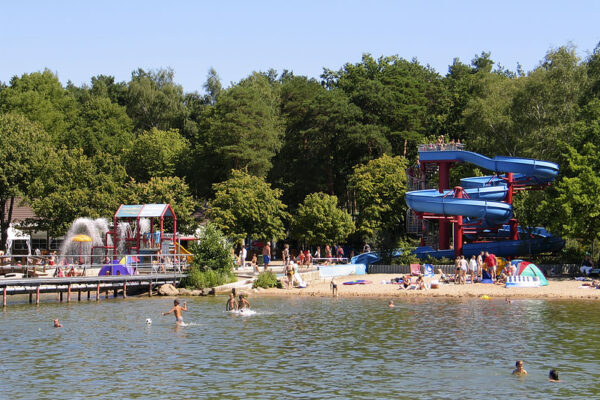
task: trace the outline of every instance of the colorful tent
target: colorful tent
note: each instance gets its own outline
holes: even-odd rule
[[[543,273],[541,271],[536,265],[527,261],[519,260],[514,260],[510,262],[517,267],[517,276],[523,276],[538,277],[541,286],[545,286],[549,284]]]

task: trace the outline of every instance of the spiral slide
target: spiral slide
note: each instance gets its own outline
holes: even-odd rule
[[[535,253],[560,250],[565,243],[562,239],[551,235],[543,228],[519,229],[519,240],[509,240],[510,228],[507,224],[513,216],[512,205],[504,201],[510,189],[504,176],[493,176],[466,178],[461,180],[461,185],[464,190],[457,196],[454,190],[446,190],[441,193],[437,190],[423,190],[408,192],[406,196],[406,204],[416,212],[445,217],[450,216],[460,216],[467,217],[466,224],[477,224],[479,231],[479,242],[467,243],[462,246],[463,254],[468,256],[485,251],[504,257],[511,257]],[[468,162],[496,173],[513,173],[513,184],[520,186],[539,185],[552,182],[558,174],[559,166],[555,163],[531,159],[504,157],[489,158],[473,152],[458,150],[451,151],[420,151],[419,155],[421,163],[443,163]],[[454,257],[455,253],[453,249],[435,250],[427,245],[416,249],[417,255],[422,258],[429,256],[437,258],[446,257]]]

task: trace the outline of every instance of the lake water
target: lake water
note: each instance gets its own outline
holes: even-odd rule
[[[485,399],[600,398],[598,351],[600,340],[600,309],[596,302],[530,300],[502,301],[431,299],[402,301],[388,310],[387,299],[275,298],[250,298],[257,315],[243,316],[224,313],[225,297],[187,299],[190,310],[183,315],[189,326],[176,328],[173,315],[163,317],[159,314],[172,306],[172,299],[143,297],[64,304],[49,301],[39,305],[11,304],[0,314],[0,399],[104,398],[109,399],[230,399],[341,399],[348,398],[381,399],[394,398]],[[522,379],[510,376],[516,359],[523,359],[529,375]],[[559,372],[562,383],[547,383],[547,373],[554,366]],[[54,330],[51,323],[56,317],[65,327]],[[150,327],[145,324],[146,318],[154,320]]]

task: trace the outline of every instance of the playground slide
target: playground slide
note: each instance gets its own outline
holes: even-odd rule
[[[463,198],[455,198],[451,189],[441,193],[436,190],[424,190],[408,192],[406,196],[406,204],[415,211],[450,216],[463,216],[481,220],[490,225],[501,225],[512,219],[512,206],[500,201],[505,198],[507,189],[505,181],[495,175],[486,177],[464,178],[461,183],[465,189]],[[538,184],[550,182],[558,175],[559,167],[555,163],[537,160],[497,156],[492,159],[472,152],[464,151],[428,151],[419,153],[420,161],[456,161],[469,162],[486,169],[499,173],[515,173],[514,178],[516,182],[528,184]],[[545,229],[535,228],[530,232],[519,229],[523,240],[486,242],[465,244],[462,252],[466,257],[483,251],[488,251],[499,256],[510,257],[522,254],[561,250],[564,243],[561,239],[550,235]],[[430,255],[437,258],[444,257],[454,258],[453,249],[436,251],[430,247],[421,247],[416,250],[419,257],[424,258]],[[508,232],[509,228],[505,226],[501,228],[495,238],[504,236],[502,230]]]

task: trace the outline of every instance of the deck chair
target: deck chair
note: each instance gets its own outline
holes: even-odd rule
[[[416,276],[422,275],[421,274],[421,265],[419,264],[410,264],[410,269],[411,275]]]

